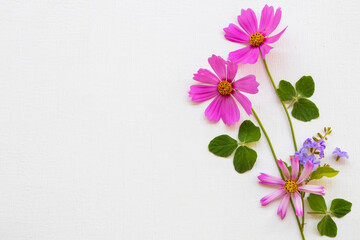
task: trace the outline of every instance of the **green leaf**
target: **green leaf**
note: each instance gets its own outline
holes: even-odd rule
[[[261,136],[260,129],[260,128],[256,126],[249,120],[245,120],[241,125],[239,129],[238,137],[241,142],[246,143],[255,142],[259,140]]]
[[[322,177],[326,177],[330,178],[335,176],[340,172],[336,170],[327,165],[324,166],[321,166],[316,169],[316,170],[311,173],[309,181],[315,179],[321,179]]]
[[[296,97],[296,93],[295,89],[290,82],[283,80],[281,80],[279,84],[279,89],[278,87],[277,92],[279,96],[281,101],[289,101]]]
[[[336,217],[340,218],[344,216],[351,211],[352,203],[347,201],[343,199],[334,199],[331,204],[330,210],[332,215],[333,215]]]
[[[309,100],[304,98],[300,98],[297,102],[294,103],[294,106],[292,112],[292,116],[297,119],[306,122],[319,117],[319,111],[317,107],[313,102]]]
[[[216,137],[212,140],[211,141],[208,146],[209,151],[218,156],[223,157],[227,157],[231,155],[236,148],[237,148],[238,144],[236,140],[227,135],[221,135],[217,137]]]
[[[314,92],[315,88],[315,84],[312,77],[310,76],[303,76],[300,80],[296,82],[295,87],[298,94],[303,97],[308,98],[312,96]]]
[[[325,214],[327,210],[327,207],[324,199],[323,196],[314,194],[311,193],[307,199],[311,209],[318,212],[321,212]]]
[[[325,235],[329,237],[336,237],[337,233],[337,228],[336,224],[329,215],[325,215],[319,223],[318,222],[317,228],[319,232],[322,236]]]
[[[252,169],[256,161],[257,157],[257,152],[252,149],[246,146],[240,146],[236,151],[234,156],[233,163],[236,171],[240,173],[243,173],[247,171]]]

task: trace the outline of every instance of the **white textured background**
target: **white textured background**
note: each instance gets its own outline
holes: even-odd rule
[[[203,113],[208,103],[193,105],[187,96],[193,73],[200,67],[208,67],[207,59],[212,53],[226,57],[229,51],[237,49],[240,45],[226,41],[223,36],[222,28],[234,22],[241,9],[251,7],[259,14],[266,3],[282,7],[283,15],[278,31],[288,25],[286,32],[268,56],[269,66],[276,81],[284,79],[294,82],[304,75],[312,75],[316,82],[316,93],[311,99],[319,106],[321,117],[310,123],[294,121],[298,144],[327,125],[335,130],[329,141],[326,161],[341,172],[336,178],[318,181],[326,186],[326,198],[328,205],[334,197],[341,197],[353,202],[352,212],[342,219],[336,219],[339,239],[359,239],[360,203],[359,183],[360,161],[359,139],[360,45],[360,2],[356,0],[342,1],[287,1],[151,0],[90,1],[74,0],[0,0],[0,240],[7,240],[75,240],[112,239],[131,240],[186,240],[299,239],[299,235],[294,216],[290,210],[284,222],[275,214],[279,201],[266,207],[260,207],[259,198],[273,190],[258,184],[256,177],[260,171],[278,174],[265,138],[255,145],[259,158],[252,171],[242,175],[234,171],[231,159],[218,158],[208,152],[207,144],[213,137],[225,133],[235,137],[239,124],[228,129],[222,122],[213,125],[206,120]],[[237,77],[253,73],[261,84],[259,94],[250,97],[274,144],[278,156],[285,159],[294,152],[285,115],[273,91],[261,61],[254,65],[241,66]],[[320,239],[315,226],[320,219],[309,217],[305,229],[307,239]],[[348,161],[335,162],[330,153],[337,145],[348,151],[351,157]],[[242,112],[242,119],[253,119]]]

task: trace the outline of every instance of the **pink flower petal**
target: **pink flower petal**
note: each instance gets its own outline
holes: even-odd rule
[[[197,73],[195,74],[194,75],[193,79],[199,82],[216,85],[220,82],[219,78],[213,73],[210,71],[206,69],[201,69],[203,68],[199,69]]]
[[[300,184],[301,183],[305,180],[308,179],[313,170],[314,166],[314,164],[313,164],[309,161],[307,161],[303,170],[302,171],[300,176],[296,183],[296,184]]]
[[[226,80],[226,61],[222,58],[220,56],[212,55],[213,56],[209,58],[208,61],[212,68],[219,78],[221,80]]]
[[[270,7],[267,5],[265,5],[263,9],[261,14],[261,18],[259,27],[259,31],[266,35],[267,35],[268,29],[271,25],[273,21],[274,15],[274,9],[272,6]]]
[[[277,163],[280,168],[284,174],[286,178],[286,179],[290,179],[290,174],[288,169],[282,160],[277,160]]]
[[[214,97],[219,94],[217,89],[219,88],[217,86],[203,85],[192,85],[190,88],[189,95],[192,99],[193,102],[202,102],[210,99]]]
[[[315,185],[300,185],[298,188],[299,191],[310,193],[321,195],[325,195],[324,191],[324,187]]]
[[[267,44],[276,42],[277,41],[278,41],[281,36],[285,31],[287,28],[286,26],[285,29],[284,29],[279,33],[271,37],[269,37],[265,38],[264,42],[262,43],[267,43]]]
[[[259,48],[257,47],[251,47],[250,54],[248,54],[248,58],[244,59],[243,63],[245,64],[247,63],[252,64],[256,63],[259,57]]]
[[[288,192],[283,198],[280,203],[278,209],[277,214],[280,215],[281,219],[285,219],[284,218],[286,215],[287,210],[289,203],[290,199],[290,195]]]
[[[245,64],[248,63],[253,64],[257,62],[259,55],[259,51],[258,47],[257,47],[248,46],[243,48],[229,53],[229,57],[228,59],[237,63],[239,63],[241,62]]]
[[[236,99],[242,106],[248,115],[252,115],[251,114],[252,105],[249,99],[244,95],[237,91],[233,91],[232,94]]]
[[[260,200],[262,206],[265,206],[277,199],[279,199],[279,198],[284,196],[286,193],[286,191],[282,188],[280,189],[279,189],[267,195]]]
[[[299,162],[298,157],[290,157],[291,165],[291,178],[294,182],[297,179],[299,171]]]
[[[293,201],[294,199],[295,211],[297,216],[302,216],[303,214],[302,198],[301,197],[299,193],[298,192],[294,192],[292,195]]]
[[[270,46],[264,43],[260,45],[260,50],[262,54],[262,58],[265,59],[265,55],[268,54],[273,47]]]
[[[256,32],[257,32],[258,28],[258,25],[256,16],[253,10],[249,8],[249,9],[246,10],[242,9],[241,11],[241,15],[238,16],[238,21],[241,27],[250,35],[251,35]]]
[[[233,88],[242,92],[251,93],[249,94],[254,94],[258,92],[258,88],[259,84],[256,80],[256,77],[253,75],[248,75],[238,80],[233,83]]]
[[[223,29],[225,33],[225,38],[230,41],[240,43],[249,43],[250,41],[250,36],[247,34],[237,26],[234,24],[229,24],[229,26],[228,27]]]
[[[283,179],[269,175],[264,173],[260,173],[260,176],[259,174],[258,178],[262,184],[275,186],[279,186],[283,187],[285,183],[285,181]]]
[[[226,95],[228,96],[223,96],[222,110],[221,117],[223,121],[226,125],[231,125],[239,121],[240,117],[240,113],[237,105],[235,101],[231,95]]]
[[[208,120],[212,121],[217,122],[220,120],[221,114],[221,109],[223,100],[223,96],[219,94],[209,105],[205,111],[205,114],[208,119]]]
[[[251,52],[252,47],[250,46],[246,46],[248,47],[245,47],[235,51],[229,53],[228,60],[238,63],[245,61],[243,60],[249,57],[248,56]]]
[[[281,19],[282,11],[281,13],[281,8],[278,8],[276,11],[276,12],[273,18],[271,23],[269,24],[265,34],[268,35],[270,35],[277,27]]]
[[[238,64],[234,62],[228,61],[226,62],[227,66],[227,73],[226,80],[230,82],[232,82],[236,75],[238,68]]]

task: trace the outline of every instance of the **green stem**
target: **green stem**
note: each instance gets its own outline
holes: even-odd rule
[[[300,232],[302,239],[305,240],[305,236],[304,235],[302,226],[298,217],[296,214],[295,207],[292,199],[290,199],[291,204],[294,212],[294,214],[296,217],[297,222]]]
[[[302,203],[303,214],[302,217],[302,221],[301,228],[302,226],[302,231],[304,231],[305,217],[305,210],[304,206],[305,198],[305,192],[301,192],[300,195],[301,195]],[[301,165],[298,167],[300,168],[300,172],[302,172],[303,168],[303,166]]]
[[[282,178],[283,179],[285,179],[283,174],[280,168],[277,163],[278,158],[277,157],[276,155],[270,139],[263,125],[254,109],[252,107],[252,113],[253,113],[263,132],[266,138],[272,153],[273,157],[275,161],[275,163],[279,171]]]
[[[285,177],[277,163],[277,158],[273,147],[270,139],[263,125],[258,116],[253,108],[252,107],[252,112],[254,115],[257,121],[265,136],[267,140],[268,144],[270,148],[275,161],[276,165],[277,166],[282,179],[283,179],[284,181]],[[299,218],[296,214],[295,207],[293,202],[292,199],[290,199],[291,205],[298,224],[299,229],[303,240],[305,240],[302,225],[300,222]]]
[[[287,117],[291,131],[293,143],[295,151],[298,151],[295,134],[293,127],[293,125],[287,108],[283,102],[281,100],[277,92],[277,89],[271,74],[270,72],[266,61],[264,57],[263,59],[265,67],[270,79],[275,92],[279,98],[280,101],[287,116]],[[302,237],[303,235],[303,231],[305,218],[305,214],[303,213],[302,220],[301,229]],[[304,210],[304,199],[303,195],[301,195],[303,208]],[[262,58],[262,54],[260,50],[260,54]]]
[[[281,103],[287,116],[290,127],[291,130],[293,143],[295,151],[298,151],[297,146],[295,135],[291,119],[288,111],[285,105],[280,99],[279,95],[278,95],[276,86],[273,79],[268,67],[267,63],[265,59],[266,58],[263,58],[264,64],[270,79],[273,87],[277,95],[278,96]],[[261,55],[261,50],[260,53]]]
[[[301,194],[302,202],[302,210],[303,208],[302,222],[301,227],[303,233],[304,230],[305,216],[304,204],[305,198],[304,199],[305,193],[303,193]]]

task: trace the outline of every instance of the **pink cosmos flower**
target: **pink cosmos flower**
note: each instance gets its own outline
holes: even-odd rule
[[[194,75],[193,79],[204,84],[198,85],[192,85],[190,88],[189,95],[192,99],[193,102],[202,102],[214,98],[214,99],[207,108],[205,112],[206,117],[211,121],[218,122],[221,118],[226,125],[231,125],[239,121],[240,117],[240,112],[234,98],[242,105],[248,115],[251,114],[252,105],[249,99],[239,91],[254,94],[258,92],[258,84],[254,75],[248,75],[236,81],[233,81],[237,72],[238,66],[235,62],[227,61],[218,56],[213,55],[208,60],[209,64],[217,75],[206,69],[199,69],[197,73]]]
[[[315,185],[302,185],[304,180],[308,179],[310,175],[313,170],[314,165],[309,160],[306,164],[299,177],[298,178],[299,168],[299,161],[297,157],[291,157],[291,176],[288,169],[282,160],[277,161],[278,165],[284,174],[287,180],[285,180],[262,173],[258,177],[260,183],[275,186],[279,186],[280,188],[272,193],[264,197],[260,201],[263,207],[265,206],[273,201],[282,197],[282,199],[278,208],[277,214],[281,216],[281,220],[285,217],[290,199],[290,197],[293,199],[297,216],[303,216],[302,200],[299,191],[321,195],[325,195],[324,191],[324,187]]]
[[[229,41],[251,45],[229,53],[229,60],[239,63],[239,62],[254,64],[258,60],[259,52],[259,47],[264,59],[266,55],[273,47],[269,46],[268,44],[276,42],[281,36],[283,34],[287,27],[276,35],[269,37],[269,36],[277,27],[280,21],[282,12],[280,8],[277,9],[275,15],[273,6],[265,5],[262,11],[261,17],[259,26],[254,11],[250,8],[246,10],[242,9],[241,13],[238,17],[238,21],[242,29],[234,24],[230,24],[228,27],[223,29],[225,32],[225,38]]]

